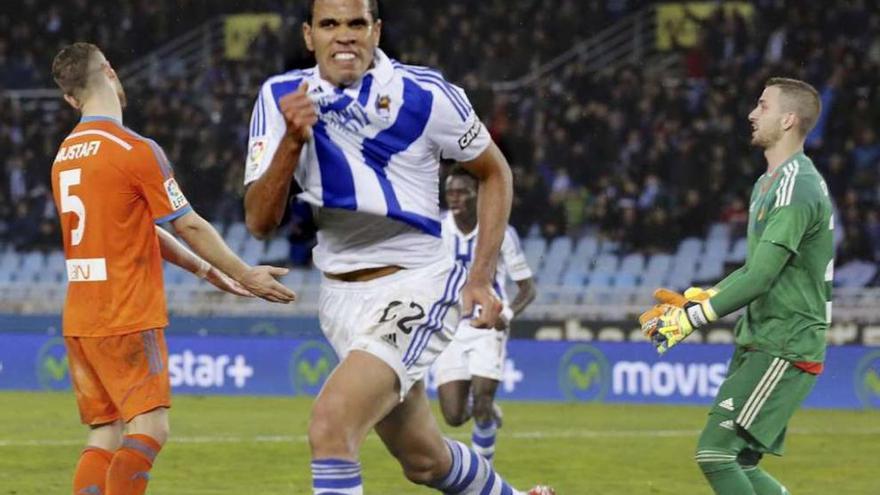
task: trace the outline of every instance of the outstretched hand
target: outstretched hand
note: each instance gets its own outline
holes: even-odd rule
[[[271,302],[284,303],[288,303],[293,302],[296,298],[296,294],[290,289],[278,282],[276,278],[287,274],[289,269],[270,266],[262,265],[252,267],[239,281],[244,288],[256,296]]]

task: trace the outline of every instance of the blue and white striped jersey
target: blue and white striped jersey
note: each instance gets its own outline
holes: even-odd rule
[[[294,71],[271,77],[263,84],[252,114],[244,184],[257,180],[267,169],[287,126],[278,107],[281,97],[296,90],[305,80],[309,86],[308,95],[317,105],[319,120],[313,128],[313,137],[304,148],[294,177],[302,191],[298,197],[315,207],[319,232],[313,259],[320,270],[335,273],[385,265],[415,267],[436,261],[440,255],[439,162],[440,157],[461,161],[473,160],[485,150],[491,139],[461,89],[445,81],[439,73],[430,69],[399,64],[377,49],[374,65],[358,83],[347,88],[338,88],[321,78],[319,68]]]
[[[527,262],[521,247],[520,240],[514,228],[508,225],[505,232],[497,265],[493,286],[498,296],[505,305],[510,303],[505,288],[508,275],[514,282],[532,278],[533,274]],[[469,272],[471,268],[474,254],[479,226],[467,234],[463,234],[459,229],[451,213],[444,217],[442,225],[443,229],[442,234],[445,246],[457,262],[462,263]]]

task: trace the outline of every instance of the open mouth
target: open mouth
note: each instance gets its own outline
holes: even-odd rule
[[[332,55],[332,60],[343,62],[350,62],[355,60],[356,56],[353,52],[338,52]]]

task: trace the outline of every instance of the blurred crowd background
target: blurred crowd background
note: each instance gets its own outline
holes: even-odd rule
[[[710,225],[723,221],[738,236],[744,235],[751,186],[766,167],[761,153],[749,145],[748,115],[769,76],[787,76],[808,80],[820,91],[824,110],[806,150],[826,179],[837,209],[838,266],[851,262],[876,264],[880,259],[880,47],[880,10],[874,1],[817,2],[756,0],[751,17],[720,9],[699,22],[698,43],[686,46],[672,39],[678,62],[668,71],[651,74],[638,65],[594,73],[576,60],[545,76],[525,92],[496,92],[489,83],[519,77],[649,2],[618,0],[574,0],[409,2],[383,1],[383,48],[400,61],[436,67],[465,90],[514,169],[516,191],[511,221],[523,237],[594,236],[613,242],[621,252],[672,252],[683,237],[704,236]],[[300,40],[301,2],[180,0],[56,1],[21,0],[0,6],[0,91],[52,87],[50,61],[61,46],[77,40],[95,41],[117,68],[219,14],[247,11],[279,13],[283,20],[280,29],[263,28],[252,41],[244,60],[227,60],[218,52],[196,78],[187,78],[171,64],[145,85],[127,86],[126,124],[164,146],[186,195],[200,213],[219,225],[241,220],[242,179],[249,117],[258,86],[269,75],[312,63]],[[48,173],[60,142],[78,120],[75,112],[58,101],[26,106],[17,98],[0,97],[0,242],[20,250],[57,248],[60,240]],[[304,243],[312,231],[296,215],[285,233]]]

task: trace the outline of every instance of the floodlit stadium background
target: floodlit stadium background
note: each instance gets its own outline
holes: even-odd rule
[[[511,219],[538,280],[538,298],[513,325],[511,353],[501,399],[568,402],[587,408],[591,431],[621,410],[600,403],[706,404],[722,377],[730,345],[686,345],[660,361],[639,334],[635,318],[658,285],[677,289],[714,283],[744,261],[748,193],[765,166],[762,155],[748,145],[747,116],[768,77],[782,75],[809,80],[821,93],[824,110],[806,148],[825,178],[835,200],[836,270],[829,368],[807,405],[821,409],[872,409],[880,406],[880,163],[880,10],[875,2],[802,2],[780,1],[667,3],[619,0],[469,1],[417,2],[384,0],[383,49],[403,62],[438,67],[450,81],[463,87],[515,170],[515,198]],[[0,389],[53,390],[70,386],[58,334],[66,277],[48,175],[58,144],[78,119],[54,89],[48,70],[53,56],[65,43],[85,39],[100,45],[123,79],[129,102],[125,124],[163,145],[188,198],[248,263],[269,262],[296,267],[282,281],[299,293],[300,302],[284,307],[233,298],[173,267],[166,267],[172,375],[176,393],[252,395],[310,395],[316,392],[334,363],[316,322],[319,273],[309,265],[314,232],[305,207],[292,205],[288,221],[271,242],[257,241],[246,232],[242,216],[242,181],[248,122],[258,87],[268,75],[312,64],[300,41],[301,1],[24,1],[0,7]],[[878,432],[857,428],[870,414],[862,419],[808,416],[808,422],[847,422],[875,459]],[[2,445],[46,439],[46,430],[17,432],[0,429],[0,473],[7,457]],[[733,317],[688,340],[717,344],[732,342]],[[73,423],[74,405],[56,394],[45,394],[45,412],[59,407]],[[620,485],[572,485],[567,494],[603,487],[607,493],[627,493]],[[690,421],[675,426],[696,431],[703,426],[700,408],[688,411]],[[663,455],[687,461],[691,442],[682,434],[681,449]],[[878,487],[855,473],[851,494]],[[542,412],[518,412],[529,425]],[[702,493],[688,483],[674,493]],[[660,471],[644,475],[645,480],[663,479]],[[31,396],[8,395],[23,405]],[[833,465],[824,478],[836,480]],[[626,489],[647,492],[641,484]]]

